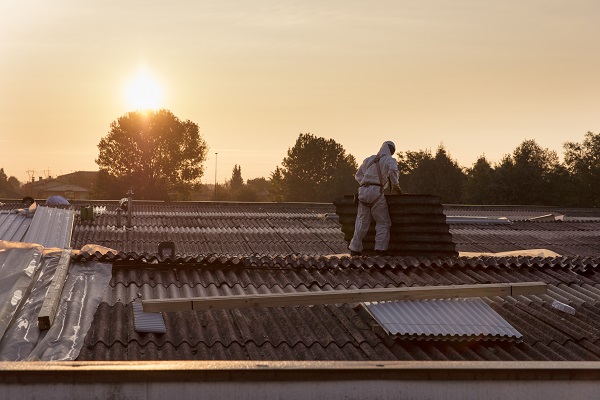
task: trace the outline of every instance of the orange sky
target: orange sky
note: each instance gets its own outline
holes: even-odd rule
[[[334,139],[359,160],[376,151],[384,140],[395,140],[398,150],[436,149],[441,142],[462,166],[470,166],[481,153],[496,162],[526,139],[534,139],[541,145],[561,152],[564,141],[581,141],[586,131],[600,132],[600,3],[596,0],[540,0],[491,2],[474,0],[364,1],[148,1],[6,1],[0,2],[0,167],[24,182],[30,169],[38,176],[96,169],[97,142],[108,133],[110,123],[134,108],[126,92],[142,70],[159,88],[159,106],[170,110],[178,117],[196,122],[210,147],[204,182],[214,182],[215,155],[218,151],[218,181],[229,179],[234,164],[241,164],[244,179],[270,175],[301,132]]]

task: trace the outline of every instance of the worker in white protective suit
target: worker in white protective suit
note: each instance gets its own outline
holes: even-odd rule
[[[360,255],[363,250],[362,242],[369,229],[371,215],[376,222],[375,251],[382,254],[386,252],[389,244],[391,223],[384,191],[391,185],[392,190],[397,193],[401,193],[397,161],[393,156],[395,152],[394,142],[386,141],[382,145],[378,153],[365,159],[356,173],[355,178],[360,185],[358,192],[358,209],[354,234],[349,246],[352,255]]]

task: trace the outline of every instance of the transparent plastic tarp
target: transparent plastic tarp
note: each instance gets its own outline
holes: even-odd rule
[[[111,278],[112,269],[110,264],[95,262],[71,263],[54,322],[48,331],[38,330],[38,316],[46,295],[51,284],[62,253],[60,249],[55,249],[43,251],[43,247],[30,245],[27,249],[11,247],[7,249],[6,242],[0,242],[0,299],[2,306],[0,316],[0,327],[2,335],[0,342],[0,360],[5,361],[34,360],[73,360],[77,358],[96,311]],[[27,244],[17,243],[25,248]]]
[[[0,250],[0,337],[4,335],[15,315],[28,296],[32,285],[39,269],[43,248],[40,246],[19,244]]]

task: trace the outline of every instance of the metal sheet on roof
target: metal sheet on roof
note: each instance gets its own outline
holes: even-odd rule
[[[32,221],[32,218],[20,213],[12,212],[2,212],[0,215],[0,240],[19,242],[21,242],[25,235]]]
[[[134,323],[135,331],[143,333],[166,333],[166,328],[162,314],[163,313],[151,312],[144,312],[141,302],[137,301],[132,303],[134,318]]]
[[[482,339],[518,339],[523,336],[479,297],[472,299],[437,299],[433,300],[365,303],[366,308],[380,325],[385,329],[388,334],[405,338],[444,339],[467,339],[471,338]]]
[[[72,210],[39,206],[36,211],[30,226],[23,240],[22,241],[30,243],[36,243],[46,247],[53,247],[64,248],[69,247],[74,219],[74,211]]]

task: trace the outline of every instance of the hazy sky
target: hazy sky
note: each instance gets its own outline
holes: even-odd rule
[[[534,139],[541,145],[561,152],[564,141],[581,141],[586,131],[600,132],[600,2],[596,0],[465,0],[365,1],[343,0],[166,1],[98,0],[94,1],[0,0],[0,167],[24,182],[28,170],[55,175],[80,170],[96,170],[97,144],[108,132],[110,123],[135,108],[127,93],[142,71],[158,88],[158,106],[171,110],[178,118],[195,121],[210,148],[203,182],[215,181],[215,152],[218,152],[218,181],[230,178],[234,164],[240,164],[244,179],[270,175],[302,132],[336,140],[359,161],[378,150],[383,140],[395,140],[398,150],[433,149],[441,143],[462,166],[470,166],[483,153],[493,162],[515,149],[524,139]]]

